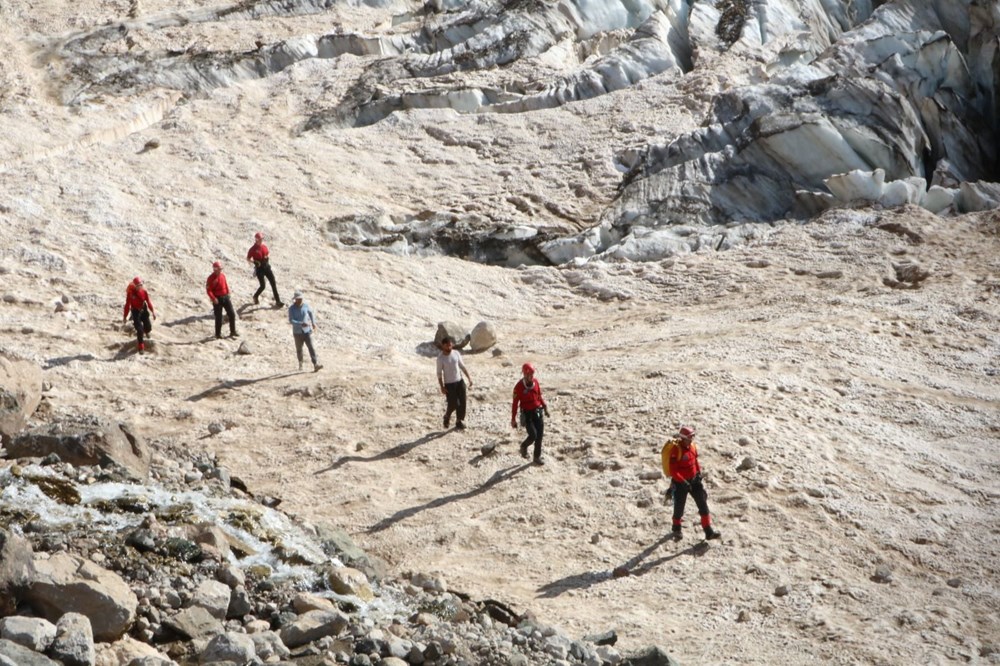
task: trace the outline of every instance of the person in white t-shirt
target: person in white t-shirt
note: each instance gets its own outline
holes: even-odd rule
[[[462,378],[463,372],[468,381],[468,388],[472,387],[473,382],[459,352],[453,349],[453,340],[449,337],[445,337],[440,343],[441,353],[437,358],[436,366],[437,370],[437,377],[441,392],[446,396],[447,406],[443,421],[444,428],[449,428],[452,412],[456,414],[456,429],[461,430],[465,429],[466,404],[467,400],[466,385]]]

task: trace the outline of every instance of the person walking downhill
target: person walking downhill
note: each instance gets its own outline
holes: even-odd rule
[[[532,364],[526,362],[522,367],[522,379],[518,381],[513,390],[513,399],[511,411],[511,427],[516,429],[518,424],[517,417],[519,405],[521,420],[527,432],[527,438],[520,444],[520,453],[523,458],[528,458],[528,446],[534,443],[533,462],[537,465],[543,465],[544,461],[541,454],[544,426],[543,411],[545,418],[549,416],[547,405],[542,395],[540,384],[534,378],[535,370]]]
[[[248,251],[247,256],[247,262],[252,262],[255,266],[254,272],[259,282],[259,287],[253,296],[254,304],[259,304],[259,297],[265,289],[265,278],[269,281],[272,291],[276,308],[284,305],[279,296],[274,275],[270,265],[268,248],[263,241],[263,232],[256,232],[255,241]]]
[[[447,429],[450,425],[450,418],[453,412],[456,413],[456,429],[465,430],[464,420],[466,415],[466,408],[467,396],[466,385],[462,378],[462,372],[468,380],[468,388],[472,387],[473,383],[459,352],[453,349],[453,340],[449,337],[444,337],[440,345],[441,352],[437,359],[436,365],[437,371],[437,377],[441,392],[446,396],[447,404],[446,410],[443,420],[443,426]]]
[[[230,292],[226,278],[222,270],[222,263],[216,260],[213,264],[213,271],[207,279],[206,288],[208,295],[212,302],[215,322],[215,339],[221,339],[222,335],[223,311],[224,309],[228,318],[231,338],[239,337],[236,328],[236,315],[230,297]]]
[[[318,372],[323,366],[319,364],[312,340],[312,334],[316,327],[314,313],[310,307],[303,299],[303,293],[299,290],[295,290],[293,297],[293,303],[288,309],[288,320],[292,326],[299,371],[303,370],[303,346],[307,347],[314,368],[314,372]]]
[[[687,498],[690,494],[695,501],[701,518],[701,524],[706,539],[719,539],[722,535],[711,526],[711,519],[707,499],[707,493],[704,487],[698,457],[697,447],[693,440],[695,433],[693,428],[685,426],[680,429],[678,435],[667,442],[662,449],[661,453],[663,472],[671,481],[673,500],[672,533],[675,539],[681,539],[682,520]]]
[[[130,313],[137,337],[137,350],[141,353],[145,348],[144,337],[150,333],[152,328],[150,317],[156,318],[155,310],[147,292],[144,288],[144,284],[141,278],[136,276],[127,287],[123,315],[123,322],[127,321]]]

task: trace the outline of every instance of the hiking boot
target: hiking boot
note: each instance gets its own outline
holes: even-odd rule
[[[466,428],[465,424],[460,421],[456,423],[456,429],[459,430],[465,430]]]
[[[527,444],[522,444],[520,447],[520,454],[522,458],[527,459],[528,457],[528,448]]]
[[[139,352],[143,352],[145,348],[145,347],[144,343],[140,343],[142,342],[138,343],[137,348]]]
[[[219,340],[223,338],[222,337],[221,334],[216,334],[215,337],[215,339]]]
[[[318,372],[319,370],[323,368],[323,365],[317,363],[315,364],[314,365],[314,372]]]
[[[255,295],[254,294],[253,300],[255,305],[259,304],[259,296]]]
[[[275,303],[275,307],[279,308],[284,306],[284,304],[282,301],[278,300]]]
[[[672,532],[672,536],[674,540],[680,540],[682,537],[682,525],[678,524],[673,524],[671,532]]]
[[[711,540],[720,539],[722,534],[710,526],[704,527],[705,540]]]
[[[303,370],[303,363],[304,362],[300,361],[298,363],[298,370],[301,371]]]
[[[539,456],[533,459],[533,464],[537,466],[545,466],[545,459]]]
[[[446,415],[443,419],[443,426],[446,430],[450,427],[450,418]]]
[[[238,338],[239,336],[240,335],[236,332],[235,331],[231,332],[229,337],[232,338]]]

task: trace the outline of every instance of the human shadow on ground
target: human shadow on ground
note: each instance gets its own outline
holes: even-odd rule
[[[461,500],[468,499],[486,492],[502,482],[511,479],[531,465],[523,464],[497,470],[489,479],[479,486],[467,491],[435,499],[422,505],[403,509],[371,526],[365,531],[370,534],[382,531],[403,520],[423,511],[440,507]]]
[[[671,535],[667,534],[624,563],[610,570],[585,572],[581,574],[576,574],[539,586],[536,598],[555,598],[570,590],[585,589],[597,584],[616,578],[642,575],[664,563],[685,555],[701,556],[710,549],[708,543],[703,541],[694,544],[688,547],[649,561],[644,561],[659,547],[673,540]]]
[[[263,377],[252,379],[241,379],[222,382],[202,392],[188,397],[185,401],[196,402],[211,397],[220,392],[233,389],[255,384],[261,382],[291,377],[300,373],[298,372],[288,372],[284,373],[278,373]]]
[[[329,466],[323,469],[313,472],[315,476],[338,468],[349,462],[372,462],[401,456],[419,446],[444,436],[450,431],[444,430],[430,433],[416,440],[399,444],[380,453],[370,456],[342,456],[336,460]]]
[[[92,354],[86,353],[88,354],[80,354],[76,355],[59,357],[48,359],[43,367],[46,370],[61,366],[67,365],[74,361],[88,362],[91,361],[101,361],[105,360],[97,357]]]
[[[210,313],[208,314],[198,315],[194,315],[162,323],[161,325],[168,328],[185,325],[201,321],[210,320],[214,320],[214,314]]]

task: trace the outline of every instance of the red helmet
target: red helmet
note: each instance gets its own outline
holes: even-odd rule
[[[694,437],[696,431],[691,427],[685,426],[680,428],[679,433],[681,437],[690,439]]]
[[[258,231],[259,232],[256,232],[254,236],[255,240],[262,240],[264,237],[263,233]]]
[[[216,268],[221,268],[222,266],[221,262],[219,261],[215,261],[212,265],[213,269]]]
[[[530,363],[524,363],[522,367],[522,373],[527,374],[534,374],[535,370],[534,366]]]
[[[143,283],[142,279],[138,276],[134,277],[134,278],[132,282],[135,286],[139,286]]]

